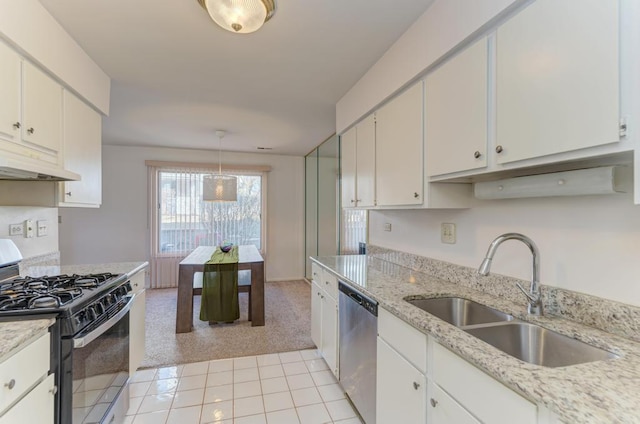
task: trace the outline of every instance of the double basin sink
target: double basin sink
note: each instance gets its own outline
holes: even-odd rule
[[[467,299],[455,297],[442,297],[444,298],[410,299],[404,299],[409,303],[459,328],[502,351],[522,361],[537,365],[549,367],[561,367],[601,360],[617,358],[617,355],[531,323],[517,320],[511,315]]]

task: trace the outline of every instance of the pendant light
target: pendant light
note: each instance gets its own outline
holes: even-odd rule
[[[223,28],[231,32],[238,33],[251,33],[257,30],[272,17],[276,10],[275,0],[198,0],[199,4],[208,12],[213,21]]]
[[[218,174],[207,175],[203,177],[203,201],[224,202],[233,202],[237,201],[237,178],[229,175],[223,175],[221,169],[221,142],[226,133],[224,130],[217,130],[216,135],[219,139],[219,170]]]

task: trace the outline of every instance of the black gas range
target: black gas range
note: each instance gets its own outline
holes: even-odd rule
[[[55,420],[57,424],[68,424],[117,422],[124,418],[128,405],[129,351],[129,310],[133,296],[127,275],[107,273],[79,275],[32,276],[22,277],[17,275],[18,263],[0,266],[0,320],[34,319],[53,316],[57,319],[50,330],[52,336],[51,357],[51,372],[56,374],[55,380],[57,385]]]

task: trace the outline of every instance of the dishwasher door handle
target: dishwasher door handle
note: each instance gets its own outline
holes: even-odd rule
[[[350,298],[360,305],[364,304],[363,303],[363,300],[361,296],[356,293],[352,292],[351,291],[348,295]]]

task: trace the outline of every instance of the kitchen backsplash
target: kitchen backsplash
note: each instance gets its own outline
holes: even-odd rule
[[[552,286],[541,285],[543,297],[543,307],[546,315],[558,316],[614,334],[640,341],[640,308],[630,305]],[[477,269],[458,265],[451,263],[369,244],[367,248],[367,255],[373,257],[433,276],[452,283],[459,284],[514,302],[524,304],[524,297],[515,284],[520,283],[523,287],[528,288],[531,282],[493,273],[485,277],[477,274]]]
[[[28,269],[32,267],[39,266],[60,266],[60,252],[58,251],[48,253],[27,258],[23,258],[19,265],[20,267],[20,274],[24,276]]]

